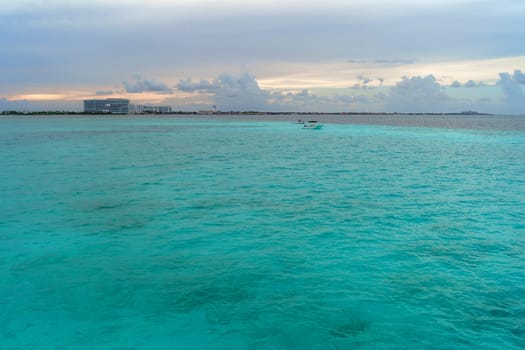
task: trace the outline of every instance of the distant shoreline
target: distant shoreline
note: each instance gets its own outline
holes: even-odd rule
[[[36,115],[91,115],[135,115],[139,116],[150,115],[231,115],[343,115],[356,115],[361,116],[365,115],[394,116],[412,116],[410,115],[419,116],[423,115],[434,116],[491,116],[494,114],[485,113],[481,113],[473,111],[457,112],[446,112],[442,113],[432,112],[413,112],[409,113],[405,112],[272,112],[250,111],[228,111],[204,112],[178,111],[167,113],[139,113],[131,114],[103,113],[80,112],[68,111],[34,111],[30,112],[12,111],[2,111],[0,115],[27,115],[31,116]]]
[[[299,112],[269,113],[257,112],[203,113],[207,111],[195,112],[179,112],[160,114],[104,114],[94,113],[49,111],[50,112],[37,112],[17,113],[0,115],[0,120],[8,121],[9,120],[28,121],[60,119],[67,120],[91,120],[95,122],[110,121],[129,121],[142,119],[146,122],[149,118],[152,123],[163,123],[170,120],[218,121],[223,122],[235,121],[256,122],[286,122],[295,124],[313,120],[326,125],[331,124],[372,125],[404,127],[419,127],[455,129],[525,131],[525,115],[488,114],[467,112],[459,113],[358,113],[354,112],[338,113],[325,113],[315,112],[311,113]]]

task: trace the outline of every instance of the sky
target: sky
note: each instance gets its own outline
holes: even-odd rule
[[[501,114],[525,114],[525,1],[521,0],[278,0],[147,0],[0,0],[0,110],[82,110],[82,99],[124,97],[138,104],[170,105],[176,110],[224,110],[359,112],[456,112],[470,110]]]

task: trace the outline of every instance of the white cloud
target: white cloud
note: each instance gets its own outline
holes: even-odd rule
[[[464,85],[464,87],[469,88],[471,88],[479,86],[479,83],[477,83],[473,80],[468,80]]]
[[[505,96],[503,100],[503,106],[502,110],[507,113],[525,113],[525,95],[523,92],[521,85],[525,84],[521,70],[515,70],[513,75],[507,72],[503,72],[499,74],[500,78],[497,83],[497,84],[502,90]]]
[[[510,99],[514,99],[523,96],[522,92],[521,87],[519,82],[513,78],[508,72],[503,72],[499,74],[500,78],[496,85],[501,87],[506,96]]]
[[[225,74],[221,74],[217,79],[210,81],[202,79],[198,82],[194,82],[189,78],[178,82],[177,87],[180,91],[186,92],[209,93],[214,94],[214,103],[219,110],[226,111],[267,111],[271,110],[269,101],[270,93],[260,88],[257,81],[253,75],[249,73],[244,73],[239,75]]]
[[[434,75],[405,77],[390,89],[390,94],[385,96],[384,101],[386,111],[397,112],[452,112],[454,107],[451,98],[445,93],[443,88],[437,81]]]
[[[219,88],[215,90],[215,103],[218,109],[226,111],[232,110],[239,111],[255,110],[256,111],[264,111],[269,109],[269,105],[268,100],[269,96],[269,92],[260,88],[254,76],[248,73],[245,73],[239,76],[236,76],[225,74],[220,75],[217,80]]]
[[[520,84],[525,84],[525,74],[520,70],[515,70],[512,77],[514,81],[515,81]]]
[[[457,81],[452,84],[442,85],[434,74],[410,76],[405,76],[392,87],[370,87],[358,83],[355,88],[328,89],[324,94],[322,89],[318,89],[319,93],[315,93],[307,89],[297,90],[288,92],[262,88],[252,74],[246,73],[238,75],[223,74],[213,81],[203,80],[194,83],[189,79],[179,81],[178,88],[193,95],[210,96],[219,110],[226,111],[312,111],[316,112],[373,111],[398,112],[459,112],[465,110],[496,113],[524,113],[524,100],[520,84],[521,72],[516,70],[514,74],[502,73],[497,86],[501,87],[505,93],[505,99],[499,102],[490,96],[497,95],[498,87],[478,83],[473,80],[464,85]],[[360,76],[361,81],[373,80],[364,76]],[[480,96],[479,92],[485,92]]]
[[[311,93],[307,88],[297,92],[285,92],[265,90],[260,87],[254,75],[248,73],[244,73],[239,75],[223,74],[213,81],[203,80],[194,83],[189,79],[181,80],[177,86],[179,90],[186,92],[192,92],[198,94],[212,94],[214,103],[218,110],[225,111],[265,111],[269,112],[304,111],[333,112],[348,111],[352,105],[358,102],[364,102],[364,99],[357,99],[353,96],[338,94],[330,96],[321,96]]]
[[[191,78],[186,78],[188,79],[182,80],[178,83],[176,87],[181,91],[186,92],[193,92],[197,91],[208,92],[217,90],[220,86],[218,79],[212,82],[203,79],[198,82],[192,82]]]

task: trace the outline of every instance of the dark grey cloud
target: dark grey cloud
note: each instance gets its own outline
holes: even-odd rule
[[[456,80],[452,82],[450,86],[454,88],[460,88],[462,86],[460,82]]]
[[[127,93],[132,93],[153,92],[165,94],[172,94],[172,89],[165,84],[157,81],[144,79],[144,80],[137,77],[134,82],[128,82],[124,81],[123,84]]]

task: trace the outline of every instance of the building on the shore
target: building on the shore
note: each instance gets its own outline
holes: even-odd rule
[[[129,113],[132,114],[143,114],[144,112],[144,105],[136,104],[130,104],[129,109]]]
[[[110,98],[106,99],[102,99],[84,100],[84,112],[89,113],[101,113],[124,114],[129,114],[129,109],[130,103],[129,99],[115,98]]]
[[[170,106],[161,106],[149,105],[131,104],[130,107],[130,113],[133,114],[163,114],[172,113],[172,107]]]
[[[172,111],[172,107],[170,106],[157,106],[155,107],[156,113],[158,113],[162,114],[167,113],[171,113]]]

